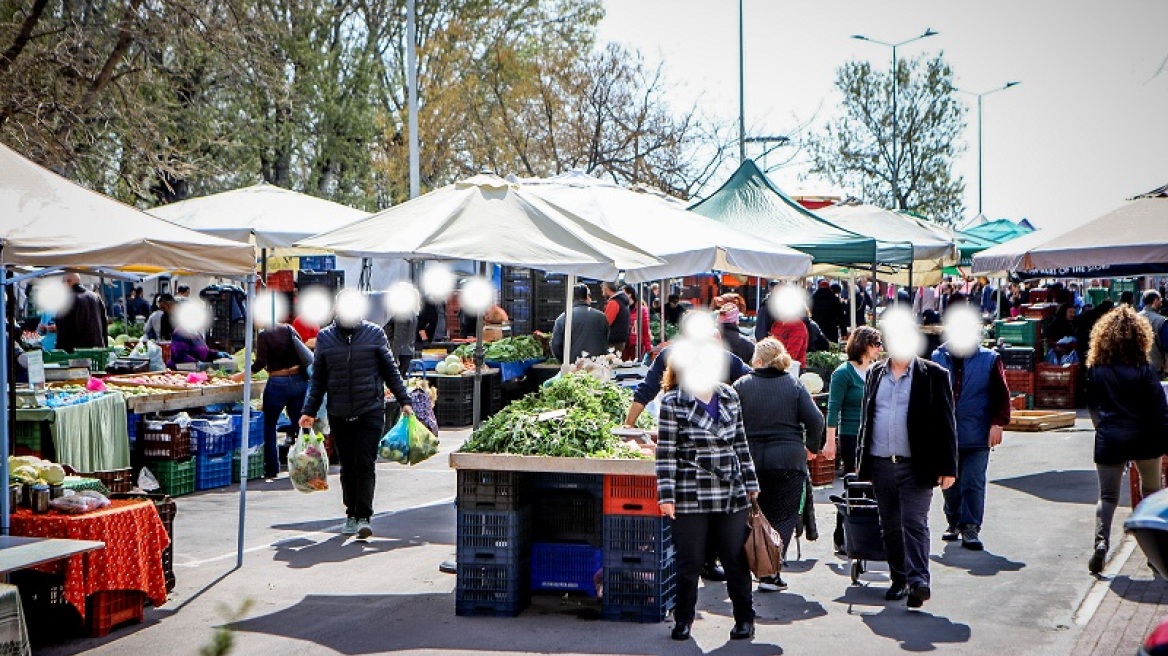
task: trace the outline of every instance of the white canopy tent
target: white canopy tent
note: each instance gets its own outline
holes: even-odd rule
[[[0,144],[0,214],[5,220],[0,226],[0,287],[61,269],[90,270],[97,268],[156,267],[195,272],[210,272],[247,279],[250,300],[254,293],[254,249],[249,245],[192,231],[166,222],[69,181],[25,159],[6,147]],[[0,456],[0,478],[8,480],[7,457],[10,442],[8,394],[0,394]],[[0,323],[0,386],[8,384],[7,320]],[[237,565],[242,565],[244,523],[246,516],[246,480],[241,481]],[[246,444],[249,423],[251,383],[244,385],[243,440]],[[9,528],[8,495],[0,495],[0,529],[6,535]],[[13,279],[6,277],[9,265],[47,267]],[[252,315],[249,311],[245,349],[250,359],[252,344]],[[5,295],[0,292],[0,316],[6,316]],[[242,471],[246,473],[247,457],[243,455]]]
[[[952,238],[947,238],[938,230],[925,227],[916,219],[901,213],[857,202],[845,202],[817,210],[819,216],[839,227],[886,242],[911,244],[912,260],[911,284],[916,285],[935,285],[941,281],[943,268],[957,265],[959,258],[958,249]],[[904,285],[909,284],[908,271],[900,270],[895,273],[877,275],[880,279]]]
[[[524,188],[556,208],[576,215],[662,259],[663,264],[626,270],[626,280],[635,283],[713,271],[778,278],[796,278],[808,275],[812,260],[811,256],[760,236],[751,235],[688,211],[681,205],[650,194],[630,190],[577,171],[548,178],[522,180]],[[580,266],[574,273],[590,278],[606,278],[606,270]]]

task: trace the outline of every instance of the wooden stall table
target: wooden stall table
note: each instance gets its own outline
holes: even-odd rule
[[[142,591],[156,607],[164,604],[168,598],[161,556],[169,541],[165,528],[152,502],[148,500],[113,500],[110,507],[89,513],[74,515],[55,512],[36,514],[25,508],[18,509],[11,518],[11,534],[19,536],[102,542],[106,548],[70,556],[62,563],[58,562],[37,566],[40,571],[64,574],[64,600],[75,608],[84,620],[86,613],[86,598],[98,592],[113,591]]]

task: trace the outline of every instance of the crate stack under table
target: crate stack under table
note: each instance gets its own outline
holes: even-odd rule
[[[1081,368],[1080,364],[1057,365],[1047,364],[1040,364],[1036,366],[1035,381],[1036,391],[1035,406],[1039,408],[1047,408],[1072,410],[1078,406],[1078,398],[1079,380]]]
[[[1005,371],[1007,386],[1010,391],[1013,409],[1020,410],[1029,410],[1034,408],[1035,379],[1034,371],[1037,359],[1035,347],[1018,347],[1004,346],[997,349]]]
[[[675,603],[676,565],[669,524],[659,513],[656,498],[656,481],[652,461],[609,461],[575,458],[551,458],[482,454],[452,454],[451,463],[458,471],[457,565],[456,614],[461,615],[515,616],[530,604],[532,592],[571,593],[581,597],[601,598],[600,609],[604,619],[649,622],[661,622]]]

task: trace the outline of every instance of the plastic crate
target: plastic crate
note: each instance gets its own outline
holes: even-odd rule
[[[1022,306],[1022,316],[1026,318],[1031,318],[1044,320],[1054,316],[1058,306],[1055,304],[1045,304],[1034,304]]]
[[[263,428],[264,430],[264,417],[262,411],[252,410],[250,414],[248,444],[246,445],[250,448],[261,447],[264,442]],[[241,448],[242,432],[242,414],[238,413],[233,413],[229,415],[232,423],[233,439],[232,448],[237,449]]]
[[[1077,387],[1081,365],[1077,364],[1062,365],[1044,364],[1037,365],[1035,376],[1035,385],[1039,389],[1073,390]]]
[[[1014,410],[1032,410],[1034,407],[1034,397],[1032,394],[1022,393],[1011,393],[1011,408]]]
[[[83,624],[73,606],[64,599],[64,583],[60,576],[27,570],[13,573],[12,582],[18,586],[30,635],[35,647],[42,642],[58,641],[63,636],[73,636],[82,632],[90,637],[104,637],[113,627],[129,622],[143,622],[146,594],[137,590],[119,590],[95,592],[86,598],[86,618]]]
[[[86,598],[86,623],[89,635],[93,637],[104,637],[114,627],[128,622],[141,623],[144,619],[144,606],[146,599],[145,593],[139,590],[113,590],[95,592]]]
[[[195,491],[195,461],[193,457],[181,460],[162,460],[146,462],[146,466],[155,476],[164,492],[171,497],[178,497]]]
[[[1029,347],[999,347],[998,352],[1004,368],[1007,370],[1026,371],[1033,371],[1037,361],[1035,348]]]
[[[599,497],[585,492],[548,490],[541,493],[535,497],[533,506],[534,522],[533,538],[538,541],[549,542],[578,542],[600,546],[602,538],[602,502]]]
[[[812,486],[823,486],[832,485],[835,479],[836,471],[836,463],[835,458],[828,458],[821,454],[817,454],[814,459],[808,462],[809,474],[810,482]]]
[[[1036,346],[1038,342],[1038,329],[1037,322],[1025,320],[1021,321],[1004,321],[1000,320],[995,322],[995,336],[1005,343],[1017,346]]]
[[[1112,279],[1110,285],[1110,297],[1114,302],[1119,303],[1123,292],[1128,291],[1132,292],[1133,294],[1137,293],[1137,285],[1135,279],[1127,278],[1122,279]]]
[[[141,424],[143,420],[143,415],[127,411],[127,431],[128,437],[131,447],[135,445],[140,433]]]
[[[502,511],[519,509],[529,502],[528,491],[530,487],[531,474],[524,472],[476,470],[458,470],[457,507],[471,510],[495,510]]]
[[[543,361],[542,357],[515,362],[485,362],[489,367],[500,369],[502,380],[507,381],[514,380],[523,377],[531,367]]]
[[[47,364],[63,363],[77,359],[88,359],[90,372],[104,372],[110,361],[111,351],[107,349],[94,349],[75,349],[71,352],[63,350],[55,350],[43,351],[43,361]]]
[[[459,509],[457,515],[456,549],[458,562],[494,563],[515,563],[528,554],[531,540],[532,516],[529,509],[514,511],[489,511]]]
[[[604,476],[593,474],[581,474],[550,472],[540,472],[531,474],[531,485],[533,490],[552,490],[584,492],[594,495],[598,498],[604,493]]]
[[[530,604],[531,597],[530,582],[530,561],[525,560],[514,564],[484,564],[463,562],[460,558],[457,565],[457,577],[455,595],[457,616],[485,616],[514,617]]]
[[[191,452],[200,456],[215,456],[227,454],[235,447],[235,431],[231,417],[227,415],[197,418],[191,420],[189,429],[191,433]]]
[[[199,491],[229,486],[232,482],[232,468],[233,458],[231,453],[218,455],[213,455],[196,454],[195,459],[195,490]]]
[[[1027,295],[1027,300],[1032,304],[1039,304],[1046,303],[1048,299],[1048,290],[1044,288],[1039,289],[1031,289]]]
[[[96,479],[100,481],[110,493],[123,493],[128,492],[134,488],[133,471],[130,467],[122,469],[110,470],[77,474],[82,477]]]
[[[264,471],[265,459],[262,449],[254,448],[248,452],[248,473],[247,480],[255,480],[263,477]],[[231,470],[231,482],[236,484],[241,482],[241,469],[242,459],[241,450],[237,448],[233,452]]]
[[[1072,389],[1038,389],[1034,397],[1034,404],[1036,408],[1043,409],[1059,409],[1070,410],[1075,408],[1077,404],[1076,399],[1076,392]]]
[[[1029,394],[1033,394],[1035,390],[1035,376],[1034,372],[1029,371],[1009,370],[1008,368],[1005,372],[1007,386],[1010,392],[1015,392]]]
[[[531,585],[533,590],[566,592],[571,591],[580,591],[596,597],[596,577],[602,568],[602,550],[593,546],[553,543],[536,543],[532,545],[531,566]]]
[[[663,566],[651,568],[633,568],[605,567],[604,574],[602,617],[607,620],[643,622],[647,623],[663,621],[675,604],[677,575],[676,560],[671,560]]]
[[[169,459],[173,460],[185,458],[191,455],[192,449],[190,431],[176,422],[159,420],[145,420],[142,425],[140,449],[143,457],[151,459]]]
[[[632,515],[605,515],[604,520],[604,567],[647,568],[664,566],[675,555],[670,522],[662,517],[651,517]]]
[[[336,255],[316,255],[314,256],[299,256],[299,268],[304,270],[317,271],[330,271],[336,269]]]
[[[15,421],[15,429],[13,437],[13,442],[16,447],[23,447],[39,457],[44,451],[44,437],[50,435],[50,423],[45,421],[19,421]]]
[[[271,291],[292,292],[295,290],[295,273],[291,270],[282,270],[280,271],[269,272],[266,281],[266,288]]]
[[[657,482],[654,476],[606,475],[603,480],[603,511],[605,515],[629,515],[660,516],[661,512],[657,502]]]

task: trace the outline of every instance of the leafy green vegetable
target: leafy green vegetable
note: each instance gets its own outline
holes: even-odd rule
[[[846,355],[840,352],[826,351],[812,352],[807,354],[805,368],[810,369],[824,369],[833,371],[846,360]]]
[[[485,360],[491,362],[518,362],[533,359],[542,359],[545,355],[543,344],[536,337],[526,335],[497,340],[483,345],[485,349]],[[475,345],[471,342],[458,347],[453,353],[461,359],[472,359]]]
[[[660,316],[655,316],[650,319],[650,335],[652,344],[656,345],[661,343],[661,321]],[[666,341],[670,341],[677,337],[680,332],[679,326],[671,323],[666,323]]]
[[[587,374],[576,373],[560,377],[539,391],[516,401],[487,421],[467,441],[460,450],[467,452],[574,457],[619,458],[643,458],[639,450],[626,445],[610,431],[621,423],[632,400],[632,393],[614,384],[603,382]],[[653,425],[653,419],[645,413],[637,422],[639,427],[647,428]]]

